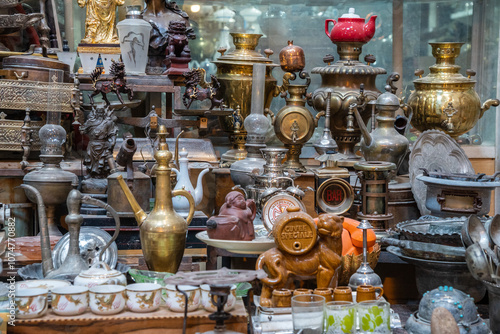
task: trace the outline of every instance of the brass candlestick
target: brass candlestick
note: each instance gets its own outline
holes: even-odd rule
[[[354,165],[361,183],[362,211],[357,213],[357,218],[361,220],[366,220],[373,224],[376,230],[381,231],[385,230],[389,227],[388,222],[394,218],[392,213],[388,211],[389,189],[388,185],[390,179],[396,168],[396,164],[389,162],[372,161],[368,162],[359,162]]]

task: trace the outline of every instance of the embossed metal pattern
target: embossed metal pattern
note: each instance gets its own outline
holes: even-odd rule
[[[7,109],[24,110],[29,107],[32,111],[52,111],[68,113],[73,113],[73,109],[71,105],[71,101],[73,93],[72,90],[74,86],[72,83],[52,83],[29,81],[18,80],[0,79],[0,109]]]
[[[5,119],[0,117],[0,151],[23,151],[22,140],[22,132],[23,120],[11,120]],[[31,135],[32,142],[31,145],[31,151],[40,151],[41,145],[38,134],[39,129],[45,124],[43,121],[31,121],[31,128],[33,131]]]
[[[476,174],[470,161],[463,150],[452,138],[441,131],[437,130],[429,130],[422,133],[414,144],[410,157],[409,170],[410,182],[412,187],[412,191],[418,207],[422,215],[427,215],[431,213],[425,206],[427,187],[423,182],[415,178],[423,173],[419,168],[424,168],[431,172]]]

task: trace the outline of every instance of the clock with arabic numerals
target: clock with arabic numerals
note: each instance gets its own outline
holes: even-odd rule
[[[272,231],[274,224],[276,220],[282,213],[286,212],[286,208],[294,206],[299,207],[302,211],[306,211],[304,204],[297,198],[286,192],[281,192],[271,197],[263,204],[262,209],[262,219],[264,225],[268,231]]]

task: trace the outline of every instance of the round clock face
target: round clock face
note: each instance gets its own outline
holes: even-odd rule
[[[316,193],[316,202],[318,207],[324,212],[337,214],[341,214],[349,210],[354,200],[354,193],[351,185],[345,180],[337,178],[333,178],[326,181],[319,186]]]
[[[278,194],[272,197],[268,200],[265,203],[262,210],[262,218],[264,225],[268,230],[268,231],[272,231],[274,223],[279,216],[286,211],[287,207],[295,206],[299,207],[303,211],[305,211],[305,208],[302,202],[296,198],[288,194],[282,194]]]

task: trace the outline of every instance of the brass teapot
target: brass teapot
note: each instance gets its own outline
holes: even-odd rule
[[[169,163],[172,159],[172,154],[168,149],[166,138],[167,132],[165,126],[161,125],[158,133],[159,141],[159,147],[154,156],[157,163],[155,170],[156,174],[156,189],[155,204],[153,210],[148,214],[142,209],[120,174],[117,178],[118,182],[131,206],[140,229],[140,237],[143,254],[149,270],[164,272],[176,273],[181,263],[185,247],[187,231],[194,214],[195,206],[194,200],[191,194],[185,190],[171,190],[171,174],[172,170],[169,166]],[[172,199],[175,196],[184,196],[188,199],[189,205],[189,212],[186,220],[174,211]]]

